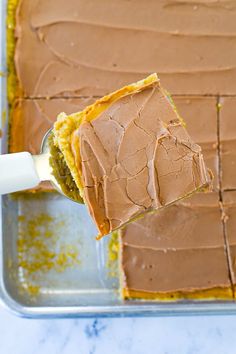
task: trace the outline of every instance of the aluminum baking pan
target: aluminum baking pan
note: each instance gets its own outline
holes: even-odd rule
[[[101,316],[167,315],[192,314],[231,314],[236,313],[236,306],[235,302],[213,301],[207,302],[181,301],[172,303],[135,301],[122,301],[119,292],[118,266],[114,260],[112,271],[107,265],[108,258],[109,237],[97,242],[94,238],[96,231],[86,211],[85,207],[74,203],[58,195],[51,193],[42,195],[21,195],[17,197],[7,196],[2,197],[0,201],[1,212],[0,217],[0,297],[3,304],[16,314],[27,317],[40,318],[46,317]],[[5,31],[6,11],[6,0],[1,2],[0,34],[1,46],[1,66],[0,85],[1,91],[0,100],[2,137],[0,141],[1,154],[7,151],[8,106],[6,90],[6,35]],[[32,241],[40,244],[39,253],[34,252],[35,245]],[[51,253],[58,255],[56,262],[51,262]],[[67,262],[73,252],[72,265]],[[40,252],[45,255],[42,263]]]

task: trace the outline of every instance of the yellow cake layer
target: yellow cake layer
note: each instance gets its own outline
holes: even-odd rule
[[[161,292],[151,292],[141,291],[124,288],[122,290],[122,297],[125,299],[135,299],[168,301],[172,301],[188,299],[195,300],[224,300],[233,299],[233,293],[231,288],[229,286],[228,288],[214,287],[215,288],[189,291],[185,291]]]

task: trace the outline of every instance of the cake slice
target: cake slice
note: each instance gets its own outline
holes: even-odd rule
[[[162,88],[156,74],[152,74],[145,79],[125,87],[100,99],[80,112],[70,115],[63,113],[59,115],[53,129],[53,141],[54,145],[52,161],[60,160],[60,170],[65,170],[66,178],[60,179],[61,173],[55,172],[56,178],[64,185],[64,189],[69,193],[77,194],[77,199],[81,198],[87,206],[91,215],[95,222],[99,231],[99,237],[121,227],[148,212],[155,211],[191,194],[200,189],[209,185],[211,178],[204,163],[200,146],[192,141],[185,128],[184,124],[167,92]]]

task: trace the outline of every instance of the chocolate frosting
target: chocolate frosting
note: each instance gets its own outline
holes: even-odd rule
[[[214,189],[217,190],[219,189],[219,171],[218,148],[217,115],[217,101],[215,97],[204,97],[194,96],[196,97],[187,96],[183,97],[177,96],[174,99],[177,106],[180,114],[184,119],[186,123],[186,127],[189,133],[193,140],[201,146],[204,160],[208,168],[212,171],[214,176],[213,185]]]
[[[129,83],[137,81],[150,72],[158,72],[164,86],[173,94],[218,94],[222,92],[230,94],[236,94],[236,70],[235,66],[236,54],[236,20],[236,6],[233,0],[206,1],[150,0],[147,5],[146,1],[103,0],[98,3],[93,0],[21,0],[17,17],[16,34],[18,38],[15,55],[15,63],[20,84],[26,96],[39,96],[46,97],[71,95],[103,95]]]
[[[72,136],[72,150],[78,165],[82,162],[82,170],[84,199],[94,219],[101,234],[106,234],[146,212],[158,209],[190,194],[209,183],[209,178],[204,163],[200,147],[192,141],[181,123],[173,105],[160,87],[157,81],[153,86],[136,93],[128,95],[116,101],[95,119],[90,122],[84,122]]]
[[[123,247],[123,267],[125,274],[125,287],[133,290],[144,291],[148,295],[149,292],[162,292],[190,291],[192,292],[201,289],[208,289],[224,287],[230,287],[230,283],[228,273],[227,261],[224,246],[220,247],[207,249],[195,249],[172,251],[174,250],[156,250],[142,249],[126,246]]]
[[[201,289],[208,289],[226,287],[230,287],[227,260],[224,244],[223,226],[221,220],[221,213],[217,193],[200,193],[183,201],[163,209],[158,213],[147,216],[129,225],[121,233],[122,251],[122,260],[124,288],[143,292],[147,294],[151,292],[158,292],[195,291]]]
[[[199,193],[166,208],[157,213],[148,215],[142,219],[134,222],[126,227],[122,233],[123,237],[123,243],[130,246],[164,250],[170,250],[202,248],[217,247],[223,245],[223,238],[221,218],[221,212],[219,206],[218,197],[217,193],[206,193],[208,194]]]
[[[226,190],[229,189],[236,189],[236,133],[236,121],[235,117],[236,107],[236,97],[225,97],[220,100],[219,118],[220,116],[220,139],[221,143],[220,145],[221,151],[222,185],[222,189]]]

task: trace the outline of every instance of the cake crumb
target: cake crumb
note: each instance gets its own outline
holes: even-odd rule
[[[109,273],[108,273],[110,277],[117,277],[118,275],[118,261],[119,247],[118,232],[116,231],[111,234],[108,244],[108,256],[106,265],[109,270]]]
[[[3,128],[6,124],[6,113],[5,109],[2,113],[2,126]]]
[[[218,112],[222,107],[222,105],[219,101],[217,104],[217,108]]]
[[[19,215],[18,218],[19,228],[17,244],[18,262],[18,272],[24,275],[20,287],[30,295],[35,296],[40,293],[40,288],[38,282],[42,275],[50,271],[60,273],[71,267],[73,267],[80,264],[79,251],[77,245],[61,244],[58,233],[65,225],[65,221],[60,218],[60,220],[46,213],[42,213],[32,218],[28,218],[24,215]]]

